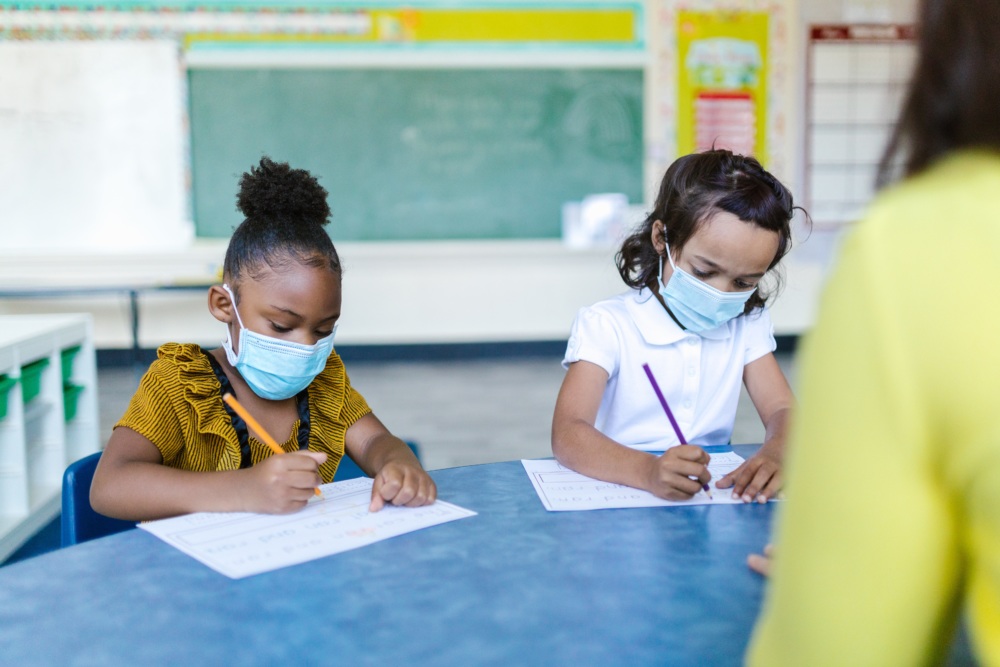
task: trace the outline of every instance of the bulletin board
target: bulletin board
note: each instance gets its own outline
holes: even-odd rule
[[[661,174],[677,156],[696,150],[698,133],[694,110],[700,98],[706,102],[704,117],[716,124],[702,137],[711,140],[723,134],[721,126],[735,126],[743,149],[749,144],[746,120],[752,121],[753,154],[779,179],[800,191],[796,183],[800,174],[801,139],[797,131],[801,108],[800,80],[802,41],[798,0],[649,0],[651,65],[648,70],[647,153],[647,173]],[[739,43],[711,41],[702,50],[689,69],[687,53],[694,41],[733,39]],[[697,65],[708,65],[715,59],[728,64],[719,71]],[[741,60],[751,67],[739,67]]]
[[[877,167],[894,128],[915,57],[914,28],[909,25],[877,24],[850,24],[846,25],[813,25],[809,30],[806,100],[806,150],[805,163],[806,185],[806,206],[816,226],[839,226],[858,220],[873,196]]]
[[[740,154],[757,156],[766,165],[767,158],[768,13],[740,11],[679,11],[678,16],[678,106],[677,129],[679,154],[699,152],[713,148],[726,148]]]

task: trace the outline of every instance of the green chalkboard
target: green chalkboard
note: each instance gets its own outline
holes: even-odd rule
[[[642,201],[642,72],[638,70],[551,69],[313,70],[192,69],[189,74],[193,204],[197,233],[203,237],[228,237],[241,218],[234,206],[239,175],[265,155],[311,171],[329,191],[334,220],[328,229],[335,240],[383,240],[537,238],[559,237],[561,204],[598,192],[624,192],[631,201]]]

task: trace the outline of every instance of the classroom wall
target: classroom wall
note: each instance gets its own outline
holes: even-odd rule
[[[346,266],[344,316],[337,340],[349,344],[374,344],[538,340],[564,339],[577,308],[622,290],[622,285],[613,266],[613,247],[567,248],[558,240],[338,243]],[[588,55],[618,66],[641,66],[645,72],[645,200],[648,207],[660,174],[676,153],[672,121],[676,99],[675,63],[671,49],[674,13],[680,8],[772,10],[781,18],[774,24],[783,48],[775,56],[780,76],[773,89],[771,132],[778,138],[769,157],[775,172],[797,192],[801,187],[801,81],[802,31],[807,23],[864,20],[907,21],[913,3],[899,0],[826,2],[822,0],[766,2],[762,0],[644,0],[645,50],[622,61],[621,54]],[[80,228],[94,231],[87,242],[65,242],[65,234],[53,230],[52,218],[17,223],[19,229],[33,228],[33,235],[13,234],[13,220],[0,217],[0,288],[95,284],[114,285],[202,282],[212,279],[221,263],[225,241],[190,239],[190,206],[174,224],[136,220],[134,225],[150,224],[150,232],[130,247],[115,248],[92,243],[98,236],[96,223],[78,222]],[[837,244],[840,230],[812,234],[786,259],[786,288],[772,309],[777,334],[800,334],[811,326],[823,280]],[[208,316],[203,292],[150,292],[141,296],[141,343],[148,348],[173,339],[213,344],[221,338],[221,329]],[[0,313],[86,311],[95,314],[95,341],[99,348],[122,348],[131,345],[127,298],[114,296],[26,301],[0,298]],[[186,135],[173,125],[167,133],[177,153],[187,155]],[[505,58],[508,66],[529,66],[534,55],[528,50]],[[5,80],[12,63],[0,57],[0,80]],[[183,81],[183,67],[191,65],[178,53],[177,80]],[[0,154],[0,169],[12,170],[9,153]],[[119,177],[119,183],[146,179],[138,172]],[[347,54],[355,62],[371,56]],[[166,237],[151,230],[174,229]],[[478,54],[488,64],[496,56]],[[239,52],[224,56],[239,61]],[[191,177],[181,168],[182,181]],[[0,35],[5,19],[0,11]]]

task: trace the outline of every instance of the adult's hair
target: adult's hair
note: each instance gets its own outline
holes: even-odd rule
[[[1000,86],[1000,3],[995,0],[922,0],[919,7],[917,59],[896,126],[879,165],[877,183],[880,188],[903,176],[910,176],[921,172],[947,153],[960,148],[989,148],[1000,151],[1000,102],[997,97]]]
[[[224,262],[224,273],[235,289],[243,274],[254,278],[264,266],[278,271],[293,262],[330,270],[339,275],[342,269],[338,254],[324,227],[329,222],[330,210],[327,200],[328,193],[308,171],[292,168],[286,163],[277,163],[264,155],[257,166],[242,174],[236,207],[246,218],[235,230],[228,246]]]
[[[633,288],[650,287],[654,290],[661,260],[652,243],[652,225],[659,220],[664,224],[668,252],[679,253],[697,229],[715,213],[722,211],[729,212],[743,221],[777,233],[779,237],[778,249],[767,271],[773,270],[791,247],[791,220],[795,209],[790,192],[752,157],[738,155],[722,148],[680,157],[668,169],[662,181],[654,207],[645,220],[624,242],[616,257],[618,270],[624,282]],[[759,285],[746,304],[744,312],[748,313],[764,305],[770,295]],[[774,292],[780,285],[780,276],[775,275]]]

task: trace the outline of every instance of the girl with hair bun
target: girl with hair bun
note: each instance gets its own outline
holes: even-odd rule
[[[410,506],[428,505],[436,500],[436,487],[406,444],[387,430],[352,386],[333,344],[341,309],[342,268],[338,254],[324,228],[330,217],[326,191],[310,173],[264,157],[241,178],[237,206],[245,217],[232,236],[224,259],[223,282],[208,289],[208,311],[227,328],[222,346],[209,351],[193,344],[170,343],[159,347],[158,358],[146,372],[122,419],[116,424],[94,476],[90,499],[94,508],[105,515],[131,520],[149,520],[198,511],[294,512],[307,504],[317,485],[331,481],[345,452],[374,480],[370,509],[377,510],[387,503]],[[230,392],[288,454],[274,457],[262,438],[222,400]]]

